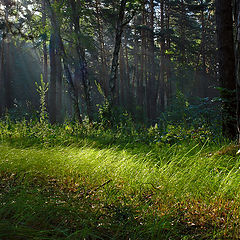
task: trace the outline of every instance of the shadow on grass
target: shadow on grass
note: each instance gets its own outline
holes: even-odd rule
[[[192,239],[199,239],[199,231],[193,230],[181,224],[177,216],[166,215],[161,217],[145,215],[144,211],[137,206],[126,204],[120,200],[112,204],[105,202],[98,193],[86,194],[78,194],[84,192],[83,188],[75,190],[66,186],[54,179],[35,179],[31,182],[19,181],[16,175],[9,173],[2,173],[0,179],[0,198],[1,202],[0,219],[0,239],[67,239],[142,239],[184,239],[191,239],[186,237],[190,234]],[[145,211],[147,212],[149,206],[145,205]]]

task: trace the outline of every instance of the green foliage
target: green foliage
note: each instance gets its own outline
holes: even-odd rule
[[[224,239],[233,239],[238,233],[240,196],[239,195],[239,169],[240,165],[239,156],[234,152],[230,155],[226,153],[230,147],[218,145],[210,141],[194,142],[194,137],[187,139],[181,137],[188,132],[182,128],[169,125],[166,139],[154,142],[162,135],[161,129],[156,125],[147,129],[143,127],[134,128],[123,142],[122,138],[126,132],[122,128],[112,129],[104,129],[96,124],[90,125],[86,123],[82,125],[66,121],[62,126],[54,126],[44,122],[12,122],[7,116],[4,121],[0,121],[0,178],[1,183],[0,196],[1,207],[0,214],[0,238],[59,239],[171,239]],[[206,129],[199,129],[199,132],[187,133],[199,139]],[[172,138],[175,144],[169,144]]]
[[[43,80],[43,76],[41,74],[41,80],[39,86],[36,82],[37,90],[38,94],[39,92],[40,98],[40,122],[42,123],[46,121],[48,117],[48,115],[46,109],[46,95],[48,90],[48,86],[49,84],[44,82]]]
[[[167,127],[170,125],[175,126],[179,126],[184,129],[188,129],[192,132],[192,129],[209,129],[207,130],[215,134],[215,136],[221,136],[221,109],[219,103],[213,99],[207,98],[200,98],[188,99],[179,91],[176,96],[172,101],[166,112],[162,114],[159,122],[161,127],[163,131],[168,131]]]
[[[204,143],[207,141],[216,141],[217,138],[211,130],[207,128],[202,127],[196,128],[186,129],[180,126],[168,125],[166,130],[160,137],[157,142],[159,144],[167,144],[171,145],[184,141],[189,141],[199,143]]]
[[[187,117],[187,111],[189,106],[189,102],[185,96],[182,92],[178,90],[176,94],[176,96],[173,100],[169,108],[170,109],[167,109],[165,116],[167,117],[167,121],[170,122],[174,122],[177,124],[182,123],[186,123]]]
[[[134,124],[132,119],[129,113],[128,113],[121,108],[119,107],[111,107],[109,101],[106,100],[104,104],[100,106],[98,106],[98,114],[99,124],[105,129],[109,128],[118,129],[125,129],[125,128],[129,129],[134,128]]]

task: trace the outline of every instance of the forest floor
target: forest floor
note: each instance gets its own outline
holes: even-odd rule
[[[22,138],[12,133],[8,136],[2,131],[2,140],[0,144],[0,239],[138,239],[236,239],[240,239],[240,157],[236,154],[237,148],[233,145],[223,145],[208,143],[198,144],[191,142],[184,142],[171,145],[164,145],[154,146],[142,143],[122,143],[117,141],[108,144],[102,140],[102,136],[91,138],[79,138],[77,144],[36,144],[31,134]]]

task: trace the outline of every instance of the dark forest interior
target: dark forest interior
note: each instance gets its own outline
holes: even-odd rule
[[[23,0],[0,0],[0,239],[186,239],[240,239],[240,159],[239,155],[240,129],[240,0]]]

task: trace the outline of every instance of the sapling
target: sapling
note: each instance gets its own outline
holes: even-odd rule
[[[41,75],[41,79],[40,84],[36,83],[35,83],[37,87],[37,92],[39,93],[40,97],[40,123],[41,123],[45,122],[48,117],[47,111],[46,108],[46,94],[48,90],[48,86],[49,84],[44,82],[43,79],[42,73]]]

